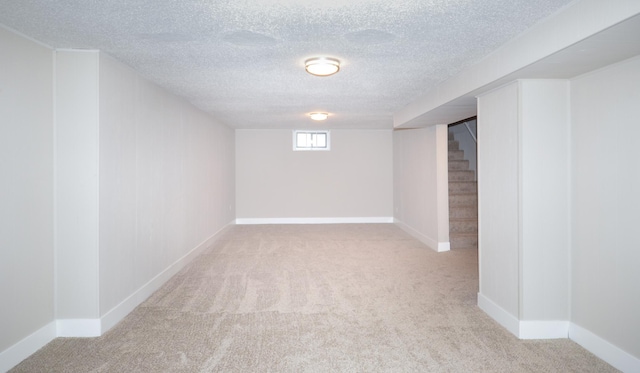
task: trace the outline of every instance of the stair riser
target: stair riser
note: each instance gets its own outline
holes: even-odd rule
[[[451,148],[448,152],[448,160],[464,160],[464,152],[461,150],[451,150]]]
[[[456,207],[452,207],[451,206],[449,215],[450,219],[455,218],[477,218],[477,209],[475,206],[471,206],[467,207],[468,206],[460,207],[462,206],[458,206]]]
[[[477,186],[475,182],[457,182],[451,181],[453,182],[449,182],[449,193],[475,193],[477,190]]]
[[[464,221],[450,220],[450,234],[454,235],[456,233],[461,233],[468,234],[473,233],[477,234],[478,229],[477,226],[477,221]]]
[[[467,160],[462,160],[458,161],[449,161],[448,164],[448,169],[451,170],[469,170],[469,161]]]
[[[478,242],[477,237],[468,236],[464,236],[462,237],[450,237],[450,245],[451,249],[466,248],[477,248]]]
[[[452,140],[450,139],[448,143],[448,150],[459,150],[459,142],[454,140]]]
[[[463,206],[467,206],[472,205],[477,208],[477,194],[473,193],[468,194],[449,194],[449,207]]]
[[[449,181],[475,181],[475,175],[473,171],[465,171],[459,170],[457,171],[449,171]]]

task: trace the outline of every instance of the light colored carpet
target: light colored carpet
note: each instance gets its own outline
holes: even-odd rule
[[[213,246],[176,276],[103,337],[89,339],[57,338],[10,372],[609,372],[615,370],[570,340],[519,341],[476,307],[478,280],[476,250],[464,250],[436,253],[391,224],[348,224],[344,225],[318,225],[234,226]]]

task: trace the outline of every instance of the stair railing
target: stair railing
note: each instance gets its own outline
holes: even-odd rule
[[[468,123],[469,122],[464,122],[464,124],[466,127],[471,136],[475,143],[477,143],[477,139],[475,135],[471,129]]]

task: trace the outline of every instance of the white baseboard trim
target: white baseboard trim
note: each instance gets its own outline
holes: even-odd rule
[[[481,309],[497,322],[514,335],[520,339],[555,339],[568,338],[569,332],[569,321],[555,320],[528,320],[522,321],[508,312],[488,298],[479,292],[477,302],[480,309]]]
[[[478,293],[477,299],[477,303],[480,309],[481,309],[497,322],[517,337],[519,336],[519,320],[508,312],[480,293]]]
[[[102,335],[101,324],[101,319],[58,319],[56,322],[56,331],[57,337],[96,337]]]
[[[238,218],[235,222],[239,225],[250,225],[273,224],[349,224],[353,223],[358,224],[383,223],[393,223],[393,217],[336,217],[334,218]]]
[[[114,326],[150,296],[166,282],[196,257],[209,247],[230,227],[235,223],[232,221],[208,238],[203,241],[188,253],[176,261],[116,306],[103,315],[100,321],[101,325],[101,332],[104,333]]]
[[[569,332],[569,338],[577,343],[598,357],[624,373],[640,372],[640,358],[634,356],[621,349],[595,334],[573,323],[570,323]]]
[[[436,251],[441,252],[450,251],[450,242],[438,242],[438,250]]]
[[[19,364],[22,361],[54,339],[56,336],[56,322],[51,322],[30,335],[0,353],[0,372],[5,372]]]
[[[519,321],[519,332],[518,337],[521,339],[559,339],[568,338],[569,332],[569,321],[553,320],[537,320],[533,321]]]
[[[399,220],[394,219],[394,223],[400,227],[400,228],[426,245],[434,251],[439,252],[450,251],[450,242],[439,242],[419,232],[405,223]]]

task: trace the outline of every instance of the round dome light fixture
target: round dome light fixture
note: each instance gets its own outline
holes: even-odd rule
[[[321,121],[325,120],[328,118],[329,114],[324,112],[313,112],[315,113],[310,113],[309,115],[312,120]]]
[[[320,76],[327,76],[332,75],[336,73],[340,70],[340,61],[334,58],[324,57],[316,57],[305,60],[305,68],[307,72],[313,75]]]

